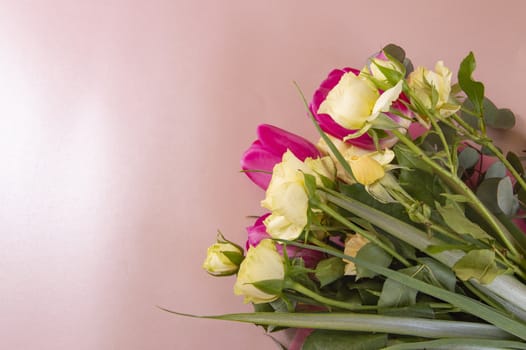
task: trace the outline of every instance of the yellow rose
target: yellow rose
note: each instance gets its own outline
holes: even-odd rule
[[[243,260],[243,251],[240,247],[228,242],[217,242],[208,248],[206,258],[203,264],[203,268],[210,274],[216,276],[224,276],[231,275],[237,272],[241,261]]]
[[[247,254],[240,267],[234,289],[234,294],[244,296],[244,302],[247,303],[251,302],[257,304],[270,302],[275,300],[280,296],[273,294],[269,294],[257,288],[253,284],[259,282],[271,280],[283,280],[285,276],[284,264],[283,257],[277,252],[275,244],[271,239],[263,239],[256,247],[252,247],[248,250]]]
[[[272,177],[271,181],[267,189],[265,199],[260,203],[264,207],[272,212],[264,221],[267,231],[271,237],[289,240],[294,240],[300,235],[307,224],[307,214],[309,198],[305,187],[304,178],[304,174],[309,174],[315,176],[318,185],[322,186],[320,174],[332,180],[334,179],[335,170],[332,161],[327,157],[314,159],[306,158],[304,162],[295,157],[293,153],[288,150],[283,156],[282,161],[274,166]]]
[[[358,234],[354,234],[352,235],[348,235],[345,242],[344,254],[352,257],[356,257],[359,250],[364,246],[369,243],[369,240]],[[343,260],[346,264],[344,271],[344,275],[356,275],[356,267],[354,263],[348,260],[344,259]]]
[[[423,67],[419,67],[412,72],[408,78],[408,85],[410,89],[415,96],[425,108],[436,110],[443,118],[451,115],[460,109],[459,105],[450,102],[451,84],[451,80],[452,72],[445,66],[442,61],[438,61],[435,66],[435,71],[430,71]]]
[[[373,83],[366,77],[362,75],[356,75],[352,72],[348,72],[343,74],[338,83],[333,87],[319,107],[317,113],[329,115],[334,121],[345,128],[353,130],[360,129],[370,122],[377,118],[380,113],[389,111],[391,105],[399,96],[402,91],[402,80],[397,84],[380,95],[379,91]]]
[[[356,181],[357,182],[366,186],[370,185],[382,179],[386,173],[386,169],[390,163],[394,158],[394,152],[388,149],[381,151],[373,151],[360,148],[331,137],[332,141],[340,153],[350,166]],[[329,154],[336,164],[337,176],[345,182],[350,183],[354,182],[347,173],[330,150],[325,142],[321,139],[318,144],[318,148],[325,154]]]

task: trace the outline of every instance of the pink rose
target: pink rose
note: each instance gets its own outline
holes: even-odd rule
[[[274,126],[265,124],[258,125],[257,132],[258,138],[243,155],[241,161],[241,167],[252,181],[261,188],[266,190],[270,182],[272,175],[271,175],[274,165],[282,161],[282,156],[288,149],[299,159],[303,161],[308,157],[316,158],[320,156],[319,152],[313,144],[301,137]]]

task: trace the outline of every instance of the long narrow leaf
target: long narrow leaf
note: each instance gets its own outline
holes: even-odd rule
[[[409,350],[432,349],[442,349],[446,350],[453,349],[487,350],[494,349],[526,349],[526,344],[521,342],[502,340],[485,340],[469,338],[459,339],[443,339],[408,343],[393,345],[385,348],[382,350]]]
[[[198,316],[178,313],[167,309],[162,310],[179,315],[192,317],[241,322],[285,327],[322,329],[348,331],[356,331],[410,335],[432,338],[459,338],[466,337],[481,339],[512,339],[509,334],[493,326],[480,323],[411,318],[369,314],[347,313],[287,313],[265,312],[242,313],[208,316]]]

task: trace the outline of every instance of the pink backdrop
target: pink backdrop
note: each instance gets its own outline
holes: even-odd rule
[[[331,68],[352,65],[360,67],[367,56],[391,41],[403,45],[416,64],[431,66],[440,58],[455,71],[462,57],[473,49],[479,62],[476,77],[487,83],[487,93],[500,106],[513,108],[519,116],[519,129],[524,130],[526,119],[524,84],[526,80],[525,1],[328,1],[314,6],[302,1],[159,1],[111,0],[77,1],[61,0],[36,1],[4,0],[0,5],[0,299],[0,347],[7,349],[270,349],[275,345],[255,326],[182,318],[157,310],[156,305],[202,315],[251,310],[232,294],[233,278],[213,279],[200,269],[207,246],[213,242],[218,228],[231,239],[244,243],[244,227],[252,223],[244,216],[263,213],[258,204],[263,194],[239,173],[239,157],[255,136],[257,123],[272,123],[311,137],[315,135],[291,82],[297,80],[309,96]],[[506,144],[518,150],[526,147],[518,132]]]

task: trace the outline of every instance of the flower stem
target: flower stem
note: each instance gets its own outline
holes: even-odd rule
[[[351,230],[367,239],[371,242],[377,245],[388,253],[407,267],[411,266],[408,260],[402,256],[392,248],[381,241],[376,237],[367,231],[356,225],[335,210],[324,203],[320,202],[316,200],[311,200],[313,205],[318,208],[322,210],[329,215],[338,221],[346,227]]]
[[[316,292],[312,291],[299,283],[289,279],[286,279],[284,283],[284,288],[291,289],[296,291],[322,304],[342,309],[353,311],[362,311],[377,310],[379,306],[375,305],[359,305],[337,300],[331,299],[318,294]]]
[[[469,189],[465,183],[454,174],[450,173],[430,158],[404,134],[396,130],[392,130],[393,134],[412,151],[417,155],[439,175],[439,177],[447,183],[454,189],[465,196],[469,199],[469,204],[485,219],[495,232],[505,246],[513,255],[518,256],[519,253],[513,244],[509,240],[507,230],[497,220],[473,192]]]

